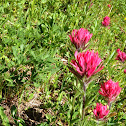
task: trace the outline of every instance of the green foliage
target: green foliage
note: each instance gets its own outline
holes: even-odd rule
[[[25,123],[26,122],[22,119],[18,117],[17,116],[17,110],[15,106],[13,105],[11,108],[11,113],[16,125],[19,126],[26,126]]]
[[[4,112],[4,109],[1,105],[0,107],[0,118],[2,121],[2,125],[9,126],[10,126],[9,123],[8,117],[6,116]]]
[[[107,125],[125,125],[126,118],[125,113],[126,78],[126,74],[123,72],[125,68],[126,64],[120,63],[119,61],[115,60],[117,47],[124,51],[126,50],[126,26],[125,28],[126,20],[126,4],[124,0],[113,1],[107,0],[91,0],[93,1],[86,0],[81,1],[77,0],[27,0],[10,0],[12,1],[4,0],[0,1],[0,66],[0,98],[10,99],[8,98],[18,97],[19,103],[17,104],[21,104],[22,100],[29,101],[34,98],[34,94],[37,88],[42,92],[40,99],[43,103],[43,108],[46,109],[52,108],[53,116],[49,112],[45,113],[47,121],[37,125],[40,126],[57,125],[69,125],[73,126],[80,125],[97,125],[93,118],[92,109],[96,102],[100,102],[105,103],[105,100],[97,93],[99,89],[99,85],[103,82],[111,78],[116,82],[118,81],[122,89],[121,94],[113,104],[111,112],[118,111],[118,114],[108,119]],[[93,49],[98,52],[103,61],[104,69],[98,74],[98,78],[90,83],[87,90],[86,99],[86,113],[87,115],[84,120],[81,120],[82,102],[83,89],[81,89],[81,85],[70,72],[63,60],[68,60],[68,64],[72,58],[73,59],[75,48],[70,41],[68,36],[73,29],[78,29],[82,27],[87,29],[94,35],[89,42],[90,44],[89,49]],[[20,126],[25,125],[25,121],[17,116],[17,107],[13,106],[11,108],[11,115],[15,121],[15,124]],[[9,125],[9,121],[7,117],[4,113],[4,109],[0,105],[0,115],[3,125]],[[103,27],[101,23],[103,18],[108,15],[111,20],[110,29]],[[32,93],[29,95],[29,86]],[[111,3],[111,8],[106,7]],[[92,1],[93,5],[89,8]],[[21,120],[19,122],[15,120]]]

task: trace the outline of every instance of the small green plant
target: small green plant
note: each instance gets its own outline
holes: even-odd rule
[[[1,124],[6,126],[10,126],[8,118],[4,112],[4,108],[1,106],[0,107],[0,122]],[[1,121],[2,121],[2,122],[1,123]]]

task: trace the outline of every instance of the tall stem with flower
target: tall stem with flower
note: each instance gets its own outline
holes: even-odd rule
[[[96,53],[92,50],[93,51],[86,50],[88,51],[82,52],[75,51],[75,55],[74,53],[75,59],[71,60],[70,64],[74,67],[69,67],[71,72],[77,76],[80,80],[82,84],[84,93],[83,99],[82,118],[83,120],[85,113],[86,91],[87,81],[92,75],[93,75],[97,73],[98,72],[103,69],[103,67],[101,63],[103,61],[99,58],[98,53],[97,51]],[[92,34],[89,34],[88,30],[86,30],[82,28],[78,30],[73,30],[72,34],[68,36],[70,37],[70,39],[75,46],[77,50],[81,50],[79,49],[82,48],[82,50],[86,48],[86,46],[85,46],[92,36]]]
[[[92,34],[89,33],[87,29],[82,28],[78,30],[74,29],[71,34],[72,35],[69,35],[71,42],[75,45],[76,49],[74,56],[75,56],[75,59],[71,60],[70,64],[73,66],[68,66],[70,71],[77,77],[81,85],[81,87],[83,90],[83,96],[82,115],[82,120],[83,120],[85,115],[86,99],[86,89],[89,83],[93,80],[92,77],[95,74],[103,69],[104,67],[103,68],[101,57],[100,59],[97,51],[95,54],[94,50],[90,51],[89,50],[85,51],[84,50],[88,47],[89,43],[87,46],[88,41],[91,39],[92,35]],[[120,93],[121,89],[119,86],[118,82],[113,82],[110,78],[110,80],[101,85],[99,92],[100,94],[104,96],[106,101],[108,102],[109,110],[107,110],[107,105],[103,106],[101,103],[97,103],[96,107],[97,108],[93,111],[97,121],[104,120],[105,118],[105,116],[107,116],[110,110],[112,102],[116,99],[117,95]],[[119,60],[123,62],[126,60],[126,53],[120,51],[120,49],[117,49],[118,56],[117,54],[116,60]],[[107,27],[110,23],[110,18],[107,16],[106,16],[101,24]],[[126,70],[124,70],[124,73],[126,73]],[[72,116],[71,117],[72,119]]]

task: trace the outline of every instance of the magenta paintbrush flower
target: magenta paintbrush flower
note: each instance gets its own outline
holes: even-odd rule
[[[107,16],[103,18],[102,25],[106,26],[107,27],[110,23],[110,17]]]
[[[71,34],[72,35],[69,35],[71,42],[75,45],[76,49],[82,48],[86,47],[85,46],[88,42],[92,36],[92,34],[89,34],[91,33],[87,31],[89,30],[82,28],[81,28],[78,30],[74,29]]]
[[[105,116],[107,116],[109,112],[108,108],[107,110],[107,105],[104,106],[104,105],[100,103],[96,103],[96,109],[93,110],[93,112],[97,120],[103,120]]]
[[[103,95],[108,102],[109,106],[110,104],[110,103],[114,101],[121,91],[121,87],[120,89],[119,84],[118,82],[113,82],[111,79],[106,82],[102,84],[101,85],[99,92],[102,96]]]
[[[108,4],[108,7],[111,8],[111,6],[112,5]]]
[[[87,50],[86,52],[78,53],[76,50],[75,55],[76,60],[73,59],[70,64],[75,68],[77,72],[81,77],[82,78],[85,74],[88,78],[89,77],[93,75],[103,69],[102,63],[101,65],[99,64],[103,61],[99,58],[98,53],[99,52],[94,53],[94,51],[91,51]],[[75,69],[71,70],[71,72],[75,74],[75,70],[73,70]]]
[[[116,60],[119,60],[123,62],[126,60],[126,53],[121,51],[119,50],[121,49],[117,49],[118,56],[117,54]]]

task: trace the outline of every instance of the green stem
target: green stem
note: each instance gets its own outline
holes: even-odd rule
[[[97,121],[97,126],[99,126],[99,121]]]
[[[76,79],[76,86],[78,86],[78,79]]]
[[[0,99],[2,99],[2,89],[3,87],[1,85],[0,90]]]
[[[109,108],[110,111],[111,107],[112,103],[110,102],[108,102]]]
[[[83,87],[84,94],[83,97],[83,102],[82,115],[82,121],[84,119],[85,113],[85,108],[86,96],[86,86],[84,82]]]
[[[0,100],[2,97],[2,89],[0,89]]]
[[[72,108],[70,116],[70,126],[73,126],[73,124],[71,124],[73,114],[74,110],[75,100],[76,99],[74,95],[73,101]]]

